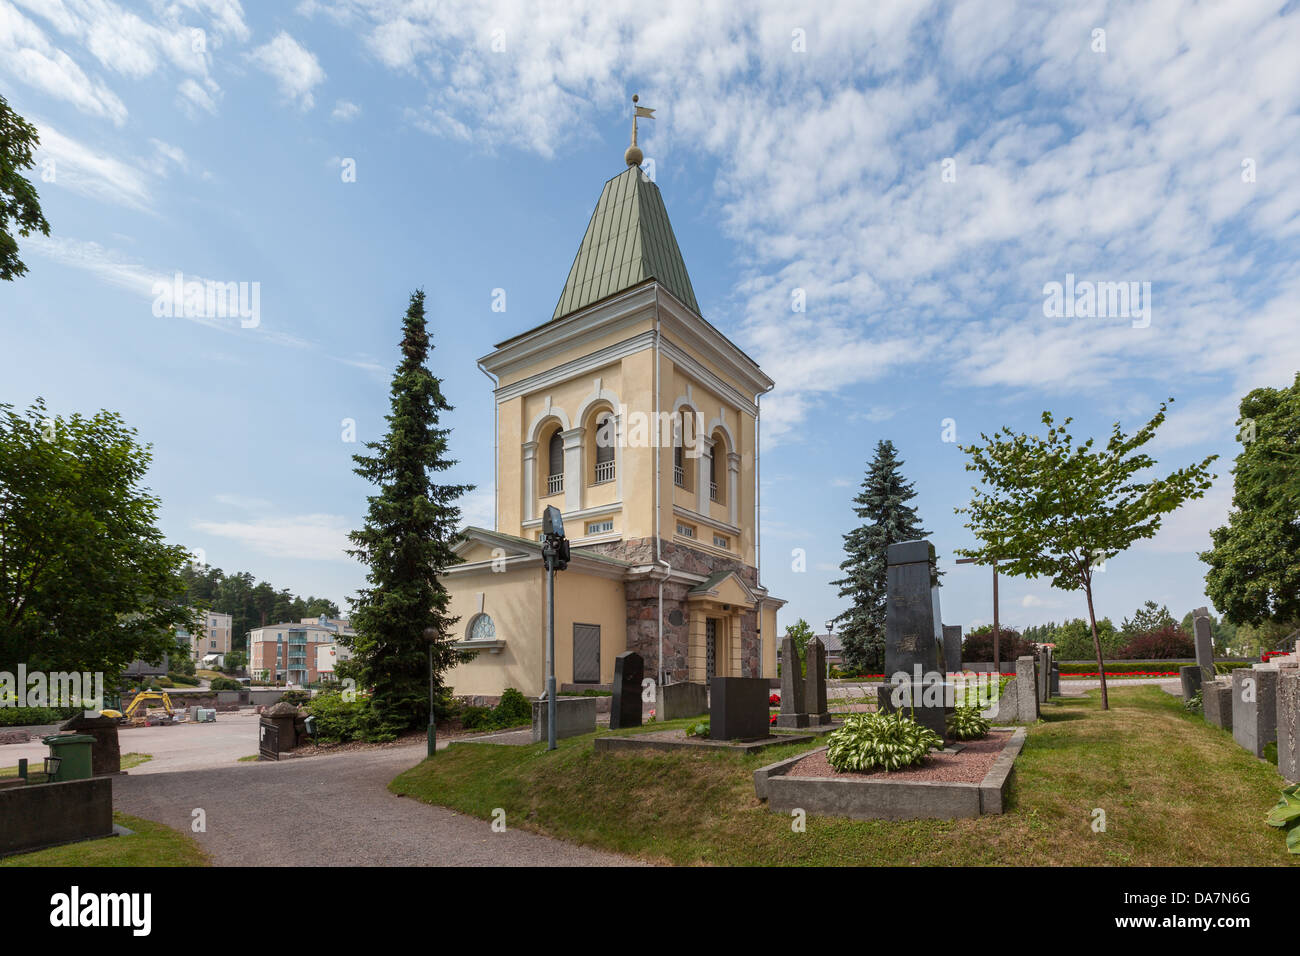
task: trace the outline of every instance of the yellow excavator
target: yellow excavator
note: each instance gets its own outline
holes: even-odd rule
[[[169,717],[174,717],[174,710],[169,695],[164,691],[145,690],[138,692],[122,712],[108,709],[101,712],[104,716],[117,717],[127,722],[147,719],[149,702],[160,702]],[[138,712],[143,708],[143,714]]]

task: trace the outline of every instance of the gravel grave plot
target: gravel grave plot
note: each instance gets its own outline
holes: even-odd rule
[[[860,779],[871,778],[952,783],[981,783],[1010,738],[1010,734],[992,734],[984,739],[964,742],[965,748],[956,753],[933,753],[918,766],[901,770],[887,772],[882,770],[867,772],[854,771],[840,772],[831,767],[823,750],[806,756],[788,770],[785,776]]]

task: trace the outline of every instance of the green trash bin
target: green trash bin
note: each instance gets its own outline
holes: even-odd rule
[[[60,758],[59,766],[53,777],[51,782],[62,782],[89,778],[93,777],[92,748],[95,741],[95,736],[84,734],[56,734],[41,739],[50,749],[50,756]]]

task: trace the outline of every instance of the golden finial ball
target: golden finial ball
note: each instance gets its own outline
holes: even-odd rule
[[[625,160],[628,166],[639,166],[643,160],[643,154],[641,149],[637,146],[630,146],[625,153]]]

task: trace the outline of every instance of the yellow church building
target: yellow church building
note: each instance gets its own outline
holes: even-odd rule
[[[495,530],[469,526],[456,550],[463,562],[443,573],[464,649],[479,651],[474,661],[455,666],[445,679],[457,695],[496,696],[509,686],[538,697],[545,687],[544,573],[540,542],[542,512],[549,504],[561,509],[573,560],[555,579],[556,684],[592,688],[611,684],[617,654],[636,650],[645,660],[645,673],[667,683],[706,682],[712,676],[775,677],[778,610],[785,602],[768,594],[759,576],[759,400],[774,384],[755,362],[703,318],[658,187],[642,172],[634,135],[625,171],[605,183],[551,319],[499,344],[478,362],[496,383]]]

